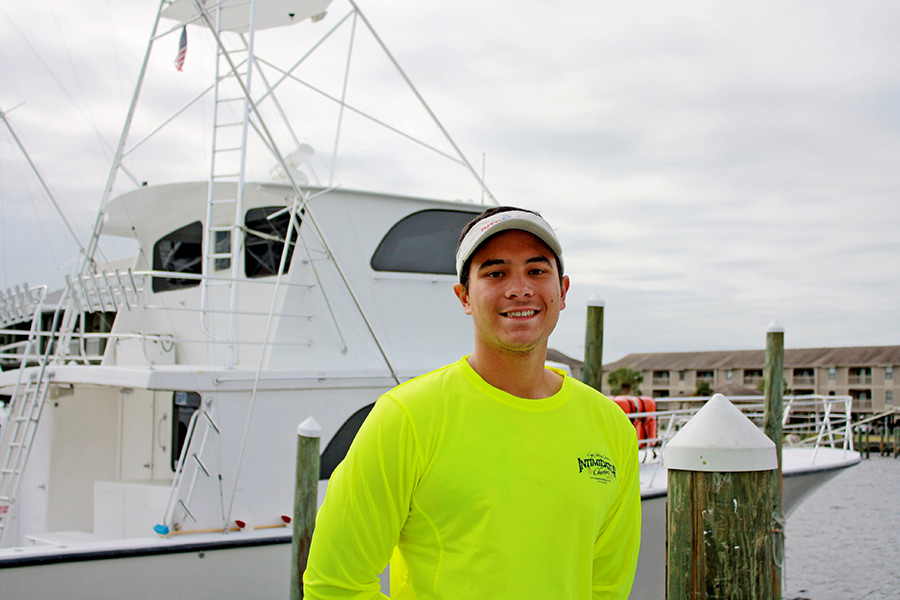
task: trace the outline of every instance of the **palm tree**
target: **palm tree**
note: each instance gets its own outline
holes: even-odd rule
[[[640,371],[625,367],[621,367],[609,373],[608,381],[612,395],[641,395],[640,385],[643,381],[643,376]]]
[[[713,390],[711,384],[707,380],[702,380],[697,383],[696,389],[693,395],[696,397],[704,397],[713,395]]]

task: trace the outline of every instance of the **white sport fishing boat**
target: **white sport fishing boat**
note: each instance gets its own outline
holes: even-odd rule
[[[485,207],[478,204],[354,190],[333,184],[343,165],[336,152],[349,136],[350,118],[449,161],[473,180],[475,193],[493,202],[492,195],[409,81],[353,0],[342,8],[328,0],[257,0],[241,3],[162,0],[89,246],[59,298],[48,300],[46,287],[17,288],[1,294],[0,327],[7,343],[1,349],[0,393],[11,400],[0,451],[0,590],[5,598],[245,598],[286,596],[290,579],[290,537],[297,425],[311,416],[322,426],[320,501],[328,479],[377,396],[398,383],[457,359],[471,348],[471,326],[450,290],[454,281],[453,248],[462,225]],[[439,143],[422,139],[351,104],[348,98],[349,51],[363,34],[387,57],[438,133]],[[633,598],[663,598],[665,469],[659,463],[666,436],[647,441],[641,475],[645,514],[642,550]],[[160,40],[178,40],[185,30],[208,41],[210,81],[194,85],[168,118],[142,111],[141,96],[156,84],[163,95],[178,96],[159,72],[171,67],[172,43],[157,53]],[[784,452],[787,510],[827,476],[859,460],[849,447]],[[185,170],[169,162],[160,176],[147,174],[163,147],[180,162],[184,131],[198,131],[192,116],[206,104],[205,173],[190,183],[167,182],[167,172]],[[340,83],[326,91],[304,78],[309,55],[341,39],[345,63],[333,69]],[[315,137],[324,119],[311,119],[302,93],[331,104],[336,133],[327,138],[324,171],[306,135]],[[98,250],[102,236],[128,237],[138,245],[137,255],[127,267],[106,262]],[[296,56],[263,59],[264,37],[289,31]],[[684,412],[651,415],[673,432]],[[299,109],[306,126],[301,137],[288,108]]]

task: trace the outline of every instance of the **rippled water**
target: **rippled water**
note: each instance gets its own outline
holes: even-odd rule
[[[786,530],[784,579],[785,591],[783,598],[793,600],[895,600],[900,598],[900,459],[872,455],[856,466],[840,474],[800,505],[788,520]]]

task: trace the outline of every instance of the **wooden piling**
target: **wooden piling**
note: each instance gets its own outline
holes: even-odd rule
[[[891,434],[892,452],[892,456],[896,459],[900,454],[900,427],[894,427]]]
[[[784,350],[784,327],[773,321],[767,330],[765,359],[764,386],[765,399],[764,420],[764,432],[775,443],[778,468],[773,473],[771,522],[774,535],[774,549],[775,557],[772,575],[773,599],[780,600],[782,585],[782,571],[784,556],[784,537],[785,521],[783,513],[783,501],[782,452],[783,430]]]
[[[668,444],[665,458],[668,469],[666,595],[667,600],[702,600],[742,598],[774,600],[771,575],[774,566],[771,523],[771,494],[775,479],[772,474],[778,464],[773,443],[721,394],[716,394]]]
[[[893,456],[896,460],[900,454],[900,426],[894,428],[893,432],[894,448]]]
[[[869,435],[868,431],[864,431],[862,426],[858,426],[857,429],[859,436],[859,441],[858,446],[861,457],[866,459],[870,458],[870,450]]]
[[[601,392],[603,371],[602,364],[604,318],[605,302],[595,295],[587,300],[587,314],[584,367],[582,379],[584,383]]]
[[[303,586],[302,579],[307,563],[317,507],[317,496],[320,468],[320,460],[319,456],[321,429],[316,421],[311,416],[299,425],[298,431],[293,524],[290,600],[301,600],[303,596]]]
[[[748,598],[759,600],[774,600],[771,574],[775,566],[772,538],[770,527],[771,509],[767,493],[772,489],[772,471],[736,473],[712,473],[669,470],[667,528],[667,545],[669,549],[667,561],[667,600],[692,600]],[[683,547],[685,552],[673,551]]]

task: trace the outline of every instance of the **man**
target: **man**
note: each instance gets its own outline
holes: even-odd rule
[[[635,429],[622,411],[601,394],[559,371],[545,367],[548,339],[564,306],[570,280],[563,272],[562,248],[552,229],[537,213],[506,207],[487,210],[465,227],[457,248],[456,263],[460,282],[453,287],[464,311],[472,317],[476,338],[471,356],[396,387],[379,399],[332,478],[316,523],[303,589],[306,599],[382,598],[377,575],[391,562],[391,597],[395,600],[534,600],[627,599],[635,573],[640,533],[640,502]]]

